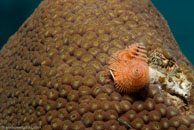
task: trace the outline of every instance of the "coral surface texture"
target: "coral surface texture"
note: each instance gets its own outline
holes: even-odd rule
[[[9,129],[40,130],[194,130],[194,76],[193,67],[181,52],[173,37],[167,24],[163,17],[157,10],[149,0],[44,0],[34,12],[24,23],[14,35],[10,37],[8,41],[0,51],[0,130]],[[134,93],[120,92],[115,85],[114,79],[109,67],[110,60],[117,51],[122,50],[131,45],[136,43],[144,44],[146,51],[146,60],[149,67],[149,77],[150,82],[143,87],[138,91]]]

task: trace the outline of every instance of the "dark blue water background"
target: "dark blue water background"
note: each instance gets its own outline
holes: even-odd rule
[[[194,64],[194,7],[194,0],[189,0],[185,1],[179,0],[151,0],[160,11],[166,19],[168,22],[172,32],[174,34],[175,38],[181,49],[187,58]],[[42,0],[0,0],[0,48],[5,44],[10,36],[15,33],[18,29],[23,23],[33,12],[33,11],[39,4]]]

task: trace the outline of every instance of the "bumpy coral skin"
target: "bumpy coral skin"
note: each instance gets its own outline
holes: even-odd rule
[[[147,91],[142,91],[134,95],[129,95],[120,93],[114,88],[114,84],[110,81],[108,65],[109,58],[115,52],[135,43],[144,43],[148,49],[148,53],[154,48],[159,48],[159,45],[163,45],[167,51],[162,50],[168,58],[173,58],[187,73],[191,80],[193,79],[188,68],[184,69],[184,63],[189,63],[182,55],[165,22],[162,17],[148,0],[44,0],[31,16],[30,16],[18,31],[7,42],[0,52],[0,126],[38,126],[46,130],[58,129],[71,130],[99,129],[122,130],[129,129],[130,125],[133,129],[179,129],[183,128],[188,129],[193,129],[194,118],[192,116],[182,119],[178,110],[169,99],[165,98],[158,88],[158,85],[154,84],[148,86]]]
[[[110,72],[116,84],[116,87],[122,92],[126,92],[130,93],[139,91],[142,88],[149,82],[149,70],[146,58],[147,58],[146,53],[145,47],[143,45],[139,44],[132,44],[132,45],[127,47],[127,48],[118,52],[115,53],[117,54],[114,54],[109,62],[110,66],[109,65],[110,71]]]

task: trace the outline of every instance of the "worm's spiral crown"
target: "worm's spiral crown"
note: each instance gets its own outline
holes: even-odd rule
[[[144,86],[149,82],[149,74],[147,61],[146,57],[147,58],[145,47],[141,44],[134,44],[130,46],[129,46],[125,49],[118,52],[114,55],[110,61],[110,65],[111,73],[118,89],[123,92],[123,91],[131,93],[132,92],[136,92]]]

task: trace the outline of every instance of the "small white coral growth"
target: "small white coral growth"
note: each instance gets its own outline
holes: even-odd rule
[[[159,83],[159,79],[160,77],[164,77],[166,76],[159,71],[158,70],[151,67],[149,67],[150,83]]]
[[[178,73],[174,73],[168,72],[170,73],[165,73],[165,74],[159,71],[158,70],[151,67],[149,67],[150,83],[158,83],[163,84],[160,86],[165,86],[166,91],[168,91],[170,93],[174,93],[182,96],[186,98],[190,96],[190,91],[192,84],[192,83],[188,81],[186,77],[182,72]],[[162,87],[161,89],[163,89]]]

